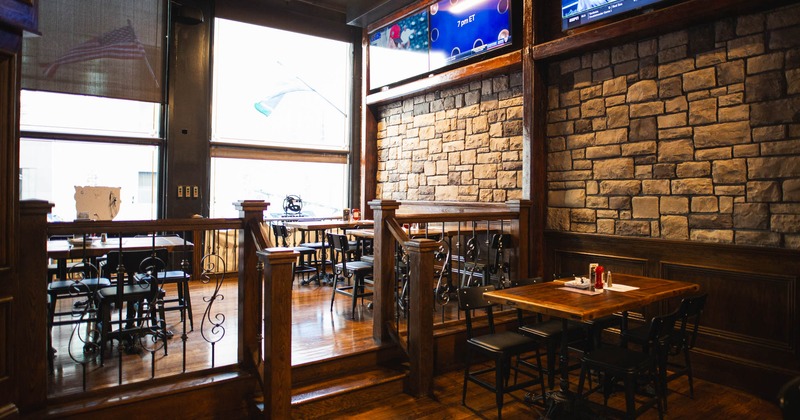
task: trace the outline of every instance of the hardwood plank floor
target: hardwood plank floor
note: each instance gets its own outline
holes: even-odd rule
[[[399,394],[349,410],[321,418],[327,419],[479,419],[498,419],[494,393],[470,383],[467,392],[467,406],[460,405],[464,372],[459,370],[435,377],[434,397],[414,398],[406,394]],[[689,398],[688,383],[685,378],[672,381],[669,386],[672,392],[668,395],[668,410],[665,419],[781,419],[781,413],[776,404],[725,386],[695,379],[693,400]],[[547,410],[537,405],[530,405],[524,401],[526,391],[522,390],[504,396],[503,419],[542,419]],[[581,410],[576,414],[565,417],[579,419],[600,419],[609,417],[608,413],[603,413],[599,408],[602,404],[602,393],[594,393],[588,399],[599,406]],[[609,407],[624,410],[624,395],[622,391],[612,394],[609,400]],[[640,419],[658,419],[658,414],[654,408],[643,414]],[[577,389],[577,375],[571,375],[571,390]]]
[[[298,365],[377,347],[372,338],[372,312],[366,304],[356,306],[355,319],[351,319],[350,301],[346,296],[336,295],[334,309],[330,310],[331,286],[303,285],[296,280],[293,287],[292,364]],[[493,394],[473,384],[468,387],[468,407],[461,406],[462,371],[455,371],[436,377],[434,398],[416,399],[402,393],[375,403],[361,405],[358,409],[339,413],[327,418],[457,419],[497,417]],[[193,281],[191,285],[195,330],[187,331],[185,348],[187,371],[234,363],[236,356],[237,285],[234,279],[226,279],[219,292],[225,297],[216,301],[209,315],[204,314],[207,304],[204,300],[212,295],[213,285]],[[688,398],[688,385],[685,379],[678,379],[669,386],[676,391],[670,394],[668,419],[722,418],[733,419],[779,419],[780,414],[776,404],[724,386],[695,379],[695,399]],[[107,356],[105,367],[90,361],[85,369],[88,387],[107,387],[117,385],[120,359],[123,364],[123,382],[149,379],[151,363],[155,363],[155,378],[181,373],[184,348],[181,338],[184,326],[177,312],[168,312],[167,317],[169,327],[175,334],[169,341],[169,354],[165,356],[162,349],[151,357],[149,353],[129,354],[115,350]],[[81,392],[83,372],[68,356],[67,349],[71,326],[54,327],[54,345],[58,351],[50,381],[49,394],[55,396]],[[524,391],[506,396],[503,416],[508,419],[541,417],[542,410],[523,401]],[[211,360],[210,346],[201,333],[204,315],[215,319],[217,312],[225,315],[225,335],[215,348],[215,360]],[[611,406],[621,406],[622,396],[616,393],[609,402]],[[445,319],[456,316],[452,301],[447,308]],[[62,308],[69,308],[72,300],[66,299],[59,302]],[[658,418],[653,410],[643,415],[644,419]],[[167,296],[174,295],[174,290],[167,287]],[[601,403],[599,393],[592,397]],[[441,313],[436,313],[436,321],[441,320]]]

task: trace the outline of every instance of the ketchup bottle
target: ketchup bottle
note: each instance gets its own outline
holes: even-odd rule
[[[603,289],[603,273],[604,269],[602,266],[598,265],[595,270],[595,289]]]

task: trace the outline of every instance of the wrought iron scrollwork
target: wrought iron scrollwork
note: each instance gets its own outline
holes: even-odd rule
[[[409,308],[409,289],[410,285],[409,264],[409,256],[403,247],[398,244],[395,254],[396,298],[396,303],[398,310],[396,311],[396,315],[399,319],[400,314],[406,315]]]
[[[215,253],[204,255],[201,261],[202,272],[201,275],[201,283],[208,284],[214,281],[214,290],[211,296],[204,296],[203,301],[207,303],[201,324],[201,335],[205,341],[212,345],[212,366],[214,363],[214,345],[224,338],[226,330],[224,325],[226,318],[224,313],[220,312],[215,313],[214,304],[218,301],[224,300],[225,296],[220,292],[224,279],[224,273],[227,273],[225,259]],[[221,269],[217,268],[221,265]]]
[[[471,236],[467,241],[464,253],[461,284],[461,287],[471,287],[479,285],[479,280],[475,273],[479,270],[479,266],[480,250],[479,241],[473,224],[472,238]]]
[[[97,310],[96,301],[92,295],[96,290],[97,286],[90,286],[88,282],[83,281],[92,277],[99,278],[99,268],[87,260],[75,266],[68,276],[73,278],[73,282],[68,286],[68,295],[70,301],[83,298],[84,300],[73,306],[70,316],[75,319],[73,327],[69,337],[68,352],[70,358],[77,363],[84,365],[90,361],[94,360],[99,353],[100,331],[97,325]]]
[[[500,233],[492,235],[491,248],[494,249],[494,261],[490,264],[489,271],[492,275],[497,275],[497,288],[505,288],[510,287],[510,280],[509,276],[510,272],[510,265],[506,250],[512,246],[511,241],[511,235],[506,233]]]
[[[434,254],[434,258],[436,263],[434,273],[437,279],[435,290],[434,290],[436,302],[441,305],[446,305],[450,300],[451,295],[454,291],[450,280],[451,272],[451,261],[452,257],[450,244],[446,235],[442,234],[438,241],[438,247]]]

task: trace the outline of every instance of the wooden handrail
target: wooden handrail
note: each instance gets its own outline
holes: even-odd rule
[[[239,229],[243,228],[241,219],[221,218],[210,219],[202,218],[191,218],[187,219],[171,219],[128,221],[85,221],[63,222],[51,222],[47,224],[47,231],[49,235],[63,235],[79,233],[89,233],[93,234],[108,233],[116,234],[125,233],[145,233],[157,231],[179,231],[225,229]]]
[[[473,213],[437,214],[399,214],[394,217],[400,223],[414,223],[461,222],[470,222],[475,221],[477,217],[482,221],[497,221],[514,219],[519,216],[519,212],[508,211],[504,212]]]
[[[433,280],[434,276],[434,253],[440,244],[430,239],[410,239],[402,224],[415,223],[446,223],[464,226],[464,232],[470,230],[469,223],[478,220],[481,224],[508,221],[508,231],[518,239],[518,264],[514,271],[522,276],[528,276],[528,214],[531,205],[530,201],[511,201],[505,204],[465,203],[460,209],[457,203],[447,203],[437,210],[435,202],[416,202],[407,204],[411,211],[406,213],[402,207],[406,204],[391,200],[375,200],[369,203],[374,213],[374,238],[375,264],[373,272],[375,284],[373,320],[375,324],[374,335],[375,340],[391,340],[400,345],[406,350],[410,367],[405,391],[416,396],[430,395],[433,390],[434,355],[433,320],[430,314],[434,312]],[[393,331],[392,324],[395,307],[393,299],[396,288],[394,274],[394,252],[396,243],[401,244],[408,256],[409,284],[409,306],[414,309],[408,312],[408,332],[405,340]]]

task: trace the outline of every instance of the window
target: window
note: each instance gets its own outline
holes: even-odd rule
[[[159,138],[160,104],[127,100],[47,92],[22,90],[21,95],[21,130],[31,132],[123,137]]]
[[[163,76],[167,2],[163,0],[50,0],[39,5],[39,36],[24,38],[22,60],[22,91],[20,97],[20,195],[22,199],[43,199],[54,203],[51,219],[69,221],[76,218],[75,187],[84,186],[120,187],[121,203],[115,220],[153,219],[158,217],[158,172],[162,130]]]
[[[304,201],[303,213],[312,213],[317,216],[335,215],[347,204],[347,165],[350,139],[349,126],[352,46],[348,43],[229,20],[215,19],[212,115],[211,217],[235,217],[232,202],[242,199],[263,199],[271,203],[269,213],[282,213],[282,202],[286,195],[299,195]]]
[[[216,217],[239,217],[232,203],[242,198],[263,200],[271,204],[267,211],[270,217],[279,217],[283,212],[283,199],[289,195],[297,195],[303,200],[302,213],[308,216],[322,217],[340,214],[343,207],[342,200],[346,193],[346,165],[330,163],[293,162],[247,159],[214,158],[212,162],[212,192],[211,213]]]
[[[30,139],[22,137],[20,148],[21,185],[21,199],[40,199],[49,201],[55,204],[51,218],[55,220],[70,221],[76,219],[75,186],[106,186],[121,187],[121,201],[118,213],[114,220],[142,220],[155,219],[157,199],[154,188],[144,191],[140,186],[140,173],[156,174],[158,165],[158,147],[137,145]]]

